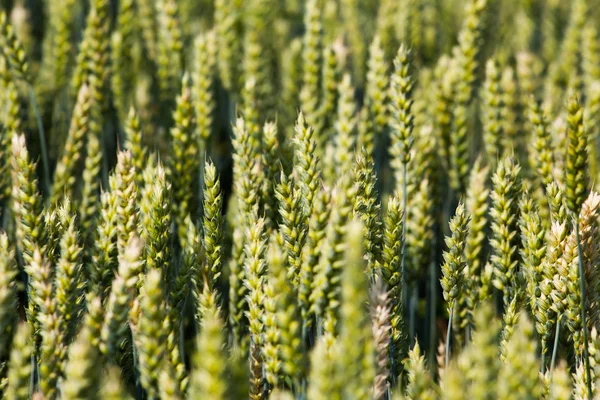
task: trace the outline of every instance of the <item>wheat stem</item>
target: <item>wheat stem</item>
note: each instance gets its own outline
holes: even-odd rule
[[[29,83],[29,94],[31,103],[36,119],[38,130],[43,171],[43,185],[45,193],[50,193],[50,181],[49,164],[47,150],[45,133],[43,124],[41,116],[35,94],[33,85]]]
[[[586,316],[586,303],[585,280],[583,262],[583,257],[579,233],[579,222],[576,218],[574,225],[575,225],[577,246],[579,267],[579,283],[581,295],[581,317],[583,328],[584,352],[584,357],[586,372],[586,382],[589,395],[593,394],[592,389],[591,372],[589,356],[588,331]]]

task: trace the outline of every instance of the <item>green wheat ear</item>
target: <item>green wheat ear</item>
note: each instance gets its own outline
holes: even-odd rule
[[[508,157],[499,162],[496,172],[492,178],[493,186],[491,194],[492,206],[490,210],[492,237],[490,241],[493,251],[490,259],[494,270],[494,286],[503,293],[504,303],[508,305],[514,294],[515,276],[518,259],[518,205],[520,185],[520,168],[513,158]]]
[[[0,341],[0,355],[6,357],[9,353],[11,346],[10,338],[12,337],[15,324],[17,322],[14,312],[17,306],[17,278],[19,271],[15,252],[10,243],[6,233],[0,233],[0,330],[1,334]]]
[[[202,398],[207,398],[224,399],[226,394],[228,385],[227,378],[227,364],[225,343],[223,333],[224,325],[220,315],[220,311],[216,304],[213,303],[203,310],[202,320],[200,334],[197,340],[197,349],[193,359],[193,366],[191,376],[190,392]]]
[[[506,360],[499,373],[499,379],[498,391],[500,396],[516,396],[516,398],[540,398],[542,388],[538,368],[538,362],[536,352],[536,344],[533,338],[533,325],[527,316],[524,315],[520,317],[513,336],[507,345],[506,354]]]
[[[421,350],[417,340],[415,343],[414,348],[409,351],[408,358],[405,362],[405,366],[408,376],[408,383],[406,389],[406,396],[411,399],[428,398],[434,398],[435,394],[435,385],[431,378],[430,372],[425,363],[425,359],[421,352]]]
[[[31,358],[34,353],[34,344],[32,340],[33,336],[31,330],[30,325],[26,323],[21,323],[16,330],[13,341],[8,366],[7,387],[5,391],[6,398],[12,400],[22,400],[29,399],[31,395],[31,375],[33,371],[31,364]]]
[[[567,149],[565,171],[565,182],[566,190],[565,195],[567,207],[574,215],[578,215],[588,191],[586,179],[587,167],[587,134],[583,124],[583,108],[576,97],[571,97],[567,105],[567,122],[568,126],[567,133]]]
[[[159,378],[165,361],[166,351],[166,336],[164,322],[166,318],[165,299],[162,283],[162,276],[159,270],[149,270],[144,280],[139,297],[140,305],[140,316],[134,330],[134,335],[138,356],[138,363],[140,375],[140,383],[151,398],[157,398],[160,391]]]
[[[341,382],[345,382],[344,392],[349,398],[362,399],[370,398],[372,385],[375,378],[375,346],[370,318],[367,312],[368,289],[363,256],[362,235],[363,233],[361,223],[352,220],[347,226],[346,243],[345,269],[342,275],[340,314],[340,335],[339,342],[340,357],[337,359]]]
[[[100,386],[102,369],[103,368],[99,368],[100,353],[98,348],[93,344],[100,332],[95,320],[102,315],[101,298],[94,298],[88,306],[88,314],[82,329],[75,340],[69,347],[68,361],[65,366],[65,379],[61,386],[61,392],[62,398],[69,399],[78,399],[82,398],[97,399]]]

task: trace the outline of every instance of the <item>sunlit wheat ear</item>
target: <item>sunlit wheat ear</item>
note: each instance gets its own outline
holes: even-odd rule
[[[451,237],[446,237],[446,244],[449,250],[443,253],[444,261],[441,268],[442,272],[441,284],[443,291],[443,295],[448,305],[449,317],[449,321],[446,344],[446,356],[445,365],[449,364],[450,341],[451,327],[457,300],[461,291],[464,290],[464,270],[466,266],[465,258],[463,253],[468,232],[468,217],[465,212],[464,204],[459,203],[454,216],[450,222]]]
[[[481,97],[483,101],[482,118],[485,148],[489,164],[493,167],[497,158],[503,154],[502,141],[503,130],[502,117],[502,113],[504,108],[503,89],[500,81],[501,77],[499,66],[496,60],[491,59],[487,61],[485,70],[486,74],[486,78],[482,90]]]
[[[356,156],[356,164],[354,168],[354,178],[357,189],[357,196],[354,206],[354,217],[360,219],[363,225],[363,233],[365,241],[365,255],[367,262],[367,268],[373,276],[377,264],[381,259],[381,246],[383,241],[382,234],[383,223],[381,215],[381,206],[378,201],[377,182],[377,177],[373,163],[367,154],[366,149],[363,148]]]
[[[102,337],[102,341],[100,349],[106,356],[110,360],[116,360],[119,349],[124,341],[126,340],[128,316],[134,299],[134,292],[137,288],[140,275],[142,271],[142,241],[138,238],[134,236],[128,244],[123,254],[119,259],[119,263],[118,272],[115,277],[111,286],[111,291],[106,304],[106,312],[101,333]]]
[[[367,135],[369,139],[364,141],[363,145],[368,155],[375,155],[374,151],[382,143],[382,139],[388,124],[388,117],[389,113],[388,100],[389,96],[388,91],[389,82],[388,69],[382,44],[381,37],[377,35],[374,37],[369,49],[368,71],[367,74],[365,110],[366,110],[368,131]]]
[[[390,369],[390,362],[389,351],[391,331],[391,305],[387,291],[383,282],[381,276],[377,276],[375,285],[371,290],[371,308],[372,328],[376,351],[376,373],[373,388],[373,395],[375,399],[384,399],[389,389]]]
[[[12,208],[15,218],[17,245],[26,265],[31,263],[34,248],[44,249],[46,239],[43,227],[44,219],[42,212],[42,199],[38,187],[38,183],[35,172],[36,165],[30,159],[24,135],[18,135],[15,131],[12,138],[11,174],[12,180]]]
[[[583,125],[583,108],[576,97],[572,95],[567,104],[567,149],[565,171],[565,194],[567,207],[571,213],[575,226],[578,268],[578,273],[573,275],[578,275],[579,285],[579,303],[580,317],[583,333],[583,356],[586,374],[586,380],[588,396],[592,394],[591,370],[589,358],[588,327],[586,312],[587,305],[586,298],[586,286],[584,272],[584,264],[582,246],[580,239],[581,223],[578,218],[588,192],[587,173],[587,149],[588,135]],[[570,296],[570,300],[575,301],[574,296]],[[567,318],[574,321],[578,318]]]
[[[34,344],[32,340],[33,336],[29,324],[25,322],[19,324],[15,333],[9,360],[6,387],[5,392],[8,399],[27,399],[30,395],[30,383],[33,370],[31,364],[31,357],[34,353]]]
[[[365,262],[363,257],[362,234],[362,225],[354,220],[349,222],[347,229],[346,240],[345,268],[342,274],[339,320],[338,324],[340,332],[339,343],[341,353],[337,359],[341,382],[348,382],[344,388],[344,392],[348,398],[364,399],[369,398],[372,392],[372,387],[376,374],[375,344],[373,336],[372,325],[367,306],[368,300],[368,282],[365,276]]]
[[[489,191],[486,182],[489,176],[489,168],[483,167],[480,159],[475,164],[471,174],[468,192],[465,205],[466,211],[470,216],[468,231],[464,252],[467,265],[465,273],[467,320],[472,322],[472,315],[480,299],[479,293],[476,289],[480,285],[483,266],[483,261],[484,245],[487,238],[485,233],[489,219],[488,213],[489,205],[488,201]]]
[[[499,384],[498,389],[499,393],[518,393],[518,398],[538,398],[541,394],[542,388],[538,368],[538,364],[536,352],[536,344],[533,338],[533,325],[527,316],[523,315],[516,326],[514,334],[508,343],[506,349],[506,356],[505,361],[499,373],[499,377],[503,378],[503,384]]]
[[[540,178],[544,187],[550,184],[553,180],[553,169],[554,159],[552,151],[552,140],[549,129],[547,117],[540,103],[533,95],[529,100],[528,108],[529,118],[529,122],[534,131],[533,150],[531,157],[532,163],[535,167],[536,171]]]
[[[503,293],[504,302],[507,306],[513,297],[515,288],[515,274],[519,259],[518,248],[518,205],[520,186],[520,167],[513,158],[508,157],[500,161],[492,180],[493,185],[491,194],[492,204],[490,211],[492,237],[490,241],[493,251],[490,259],[494,270],[494,286]]]
[[[431,378],[430,372],[426,364],[425,357],[421,354],[421,350],[418,341],[416,341],[414,347],[409,351],[408,358],[405,362],[408,376],[408,383],[406,388],[406,392],[409,398],[429,398],[435,394],[435,384]]]
[[[69,347],[68,361],[66,362],[64,370],[65,378],[61,386],[61,393],[63,398],[67,399],[90,398],[96,398],[101,382],[102,369],[98,368],[98,363],[100,359],[100,352],[96,344],[100,332],[102,315],[103,312],[100,298],[89,298],[87,314],[80,331],[73,342]]]
[[[144,279],[138,300],[140,304],[140,312],[139,319],[132,329],[135,343],[137,350],[140,375],[140,383],[149,395],[156,397],[160,391],[160,373],[166,360],[166,334],[164,324],[166,316],[162,278],[160,271],[156,270],[150,270]]]
[[[191,376],[190,391],[198,395],[213,398],[224,398],[227,390],[227,361],[225,349],[226,350],[223,332],[224,325],[220,314],[220,310],[217,305],[213,303],[203,313],[201,328],[201,333],[197,340],[198,351],[195,353],[193,361],[193,372]]]
[[[323,32],[321,10],[318,0],[311,0],[306,3],[306,10],[304,18],[304,22],[306,29],[303,40],[302,63],[303,67],[302,78],[302,87],[300,93],[300,106],[310,126],[316,126],[320,95],[320,90],[319,83],[322,66],[322,48]]]
[[[15,251],[10,244],[8,237],[5,233],[1,233],[0,236],[0,332],[2,332],[2,337],[0,340],[0,354],[6,357],[9,353],[10,349],[11,340],[17,320],[14,311],[17,305],[17,283],[16,279],[19,272]]]
[[[456,69],[456,78],[454,107],[452,113],[452,125],[449,145],[451,186],[456,193],[464,193],[469,167],[469,144],[467,123],[468,119],[468,108],[473,98],[479,68],[478,55],[481,51],[483,43],[482,35],[484,16],[489,5],[487,0],[470,0],[465,7],[465,18],[458,39],[458,45],[455,49]]]
[[[390,85],[391,90],[390,95],[390,110],[392,118],[392,137],[390,153],[394,158],[394,171],[397,176],[401,176],[403,166],[410,161],[410,152],[414,139],[412,135],[414,124],[414,117],[411,112],[413,102],[412,95],[414,87],[414,79],[411,75],[412,71],[412,53],[406,46],[401,46],[394,60],[394,72],[392,75]]]

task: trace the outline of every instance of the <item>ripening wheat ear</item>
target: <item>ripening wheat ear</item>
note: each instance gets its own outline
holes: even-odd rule
[[[172,273],[171,262],[171,251],[170,246],[172,239],[172,234],[170,228],[172,218],[171,214],[172,210],[172,204],[171,200],[172,196],[171,186],[167,180],[165,168],[159,163],[149,173],[150,181],[146,184],[143,196],[149,208],[144,214],[142,226],[142,237],[146,243],[145,256],[146,269],[157,269],[162,272],[165,279]],[[183,242],[185,238],[179,238]]]
[[[425,359],[423,355],[421,355],[421,350],[417,340],[415,344],[408,354],[408,358],[405,362],[408,375],[408,384],[406,388],[406,394],[409,399],[434,398],[436,389],[435,384],[432,380],[430,373],[425,363]]]
[[[45,230],[42,228],[44,224],[44,218],[42,212],[42,199],[37,187],[37,181],[35,173],[35,163],[31,162],[24,135],[18,135],[14,132],[12,140],[11,177],[12,175],[12,210],[14,214],[16,223],[16,233],[18,249],[22,254],[25,265],[31,263],[34,248],[44,249],[46,243]]]
[[[390,346],[391,372],[393,381],[399,374],[399,372],[402,368],[402,361],[407,353],[408,343],[404,323],[403,290],[403,280],[401,268],[400,255],[402,244],[402,228],[403,212],[401,208],[400,202],[396,194],[389,197],[384,224],[382,259],[382,263],[380,268],[381,274],[388,288],[391,307],[390,324],[391,322],[391,339]]]
[[[330,206],[331,200],[331,194],[329,190],[321,186],[317,189],[314,200],[313,210],[308,221],[308,229],[306,241],[302,250],[302,263],[300,269],[298,294],[303,324],[303,337],[306,337],[309,329],[312,325],[314,316],[312,306],[312,300],[313,282],[319,261],[321,247],[325,240],[327,227],[331,210]]]
[[[565,363],[566,362],[561,362],[553,372],[551,381],[549,387],[549,391],[548,398],[552,400],[568,400],[572,399],[572,384],[570,375]]]
[[[304,36],[304,47],[302,53],[303,68],[302,79],[302,87],[300,93],[300,97],[301,109],[306,117],[309,126],[317,127],[317,122],[320,93],[319,81],[322,68],[322,49],[323,31],[320,4],[318,0],[311,0],[306,3],[305,19],[304,24],[306,28]]]
[[[318,111],[318,117],[312,126],[317,130],[316,135],[317,147],[319,158],[324,156],[323,150],[328,142],[332,139],[335,117],[338,107],[338,101],[339,93],[337,88],[340,83],[342,71],[341,61],[338,60],[337,50],[331,45],[324,48],[322,54],[321,89],[321,99]]]
[[[357,195],[354,206],[354,217],[360,219],[363,224],[363,233],[365,241],[365,255],[367,262],[367,267],[371,274],[375,272],[376,264],[381,260],[382,230],[381,206],[378,200],[377,183],[377,177],[374,164],[367,154],[364,148],[356,155],[356,163],[354,167],[354,178],[357,189]]]
[[[389,388],[389,379],[391,378],[389,349],[391,336],[391,303],[389,297],[389,293],[382,280],[381,275],[375,276],[375,283],[371,290],[371,311],[372,327],[376,353],[376,373],[373,385],[373,395],[375,400],[385,399]]]
[[[498,356],[498,339],[500,331],[499,323],[495,316],[495,312],[491,303],[487,302],[483,302],[475,311],[474,316],[474,323],[475,329],[472,335],[472,341],[459,358],[459,367],[466,377],[470,382],[468,390],[465,394],[466,397],[479,398],[484,398],[490,393],[489,382],[495,381],[501,366],[501,362]]]
[[[302,259],[302,249],[306,235],[306,228],[307,222],[302,209],[302,199],[300,193],[295,190],[295,185],[293,180],[289,178],[282,171],[280,182],[275,191],[275,195],[279,204],[279,212],[281,221],[279,225],[279,230],[282,235],[284,245],[287,255],[288,274],[292,282],[297,286],[299,277]]]
[[[99,399],[98,394],[100,386],[102,369],[98,365],[100,361],[100,352],[95,343],[100,333],[100,322],[103,312],[100,298],[97,297],[92,299],[88,306],[88,312],[82,328],[77,337],[69,347],[69,355],[65,367],[65,379],[61,386],[61,394],[62,398],[76,400],[81,398],[94,399]]]
[[[498,391],[500,398],[508,398],[511,396],[516,396],[513,398],[540,398],[542,388],[540,380],[539,368],[536,351],[536,344],[533,338],[533,325],[527,316],[524,315],[520,317],[513,336],[507,345],[505,362],[499,373],[498,380]]]
[[[293,145],[294,151],[294,171],[297,177],[294,181],[295,185],[302,194],[304,213],[307,218],[313,215],[315,197],[321,185],[320,174],[320,161],[317,155],[317,144],[315,137],[315,130],[311,127],[307,125],[303,113],[299,112],[297,120],[294,129]]]
[[[64,150],[55,170],[50,204],[58,204],[64,196],[74,199],[74,192],[78,175],[77,171],[79,162],[81,158],[86,136],[90,135],[89,121],[93,119],[94,96],[92,92],[94,88],[83,85],[79,92]]]
[[[165,294],[162,288],[162,276],[159,270],[150,270],[145,277],[139,297],[141,314],[139,316],[139,320],[133,329],[135,343],[137,350],[141,385],[146,391],[149,397],[157,398],[159,391],[159,376],[164,364],[169,361],[165,360],[166,352],[166,336],[164,324],[166,313],[164,300]]]
[[[538,211],[527,191],[525,191],[520,201],[521,216],[519,223],[521,231],[521,239],[523,246],[521,250],[523,276],[525,277],[526,285],[526,291],[529,302],[534,318],[536,329],[541,338],[541,351],[543,356],[543,360],[548,350],[547,346],[548,342],[547,316],[549,311],[547,302],[542,295],[541,288],[544,277],[544,261],[546,254],[546,248],[544,240],[546,236],[546,232]]]
[[[117,221],[119,217],[118,212],[118,200],[115,190],[101,193],[101,204],[100,213],[97,224],[97,232],[95,236],[89,269],[90,286],[103,297],[107,294],[111,283],[118,256],[117,243],[118,238]]]
[[[137,288],[140,275],[142,271],[142,242],[138,237],[133,237],[129,242],[125,250],[119,260],[119,269],[111,286],[111,291],[106,304],[106,313],[101,333],[102,340],[100,349],[106,356],[109,361],[115,363],[117,359],[118,352],[122,344],[125,340],[128,327],[127,323],[129,314],[134,298],[134,293]]]
[[[115,107],[121,120],[125,119],[129,108],[135,94],[134,90],[136,86],[136,71],[139,56],[131,49],[135,49],[136,42],[137,24],[136,5],[134,0],[124,0],[119,3],[114,31],[112,32],[110,45],[111,49],[110,58],[112,70],[111,73],[111,86]]]
[[[466,211],[470,216],[465,247],[465,258],[467,265],[467,269],[465,273],[466,295],[466,303],[467,314],[466,319],[470,324],[472,321],[472,315],[480,299],[479,293],[476,288],[480,286],[483,263],[484,246],[487,238],[485,232],[487,228],[489,218],[488,213],[489,206],[488,202],[489,190],[486,184],[489,176],[489,168],[482,166],[481,160],[477,160],[471,174],[469,186],[466,201]]]
[[[561,224],[567,222],[567,209],[564,194],[563,192],[556,182],[553,181],[546,186],[546,194],[550,210],[551,218],[552,222],[556,222]]]
[[[22,400],[29,399],[32,393],[31,382],[31,377],[33,370],[31,362],[31,358],[34,353],[34,344],[32,332],[29,324],[24,322],[19,324],[15,332],[8,364],[7,385],[4,393],[7,399],[14,400]]]
[[[58,306],[53,291],[51,266],[39,250],[35,249],[33,255],[33,259],[28,272],[30,276],[34,277],[32,284],[32,289],[36,294],[36,301],[39,312],[37,316],[41,339],[38,355],[39,359],[40,389],[46,398],[55,398],[57,391],[57,382],[62,373],[67,350],[64,343],[66,332],[63,328],[63,316],[58,310]]]
[[[174,196],[177,206],[175,215],[177,224],[179,228],[179,236],[185,236],[182,226],[185,218],[188,214],[195,216],[196,199],[194,194],[197,193],[197,177],[201,167],[197,160],[199,155],[199,144],[196,134],[196,119],[194,111],[191,91],[187,74],[183,76],[181,92],[176,101],[176,109],[173,114],[174,126],[170,129],[171,147],[171,157],[168,165],[169,175],[173,186]]]
[[[478,72],[478,56],[483,45],[482,32],[484,16],[488,7],[488,0],[469,0],[465,9],[465,19],[458,38],[458,44],[455,49],[454,56],[456,60],[456,76],[454,108],[452,114],[452,133],[450,137],[450,172],[451,186],[456,193],[464,193],[469,167],[468,112],[468,108],[473,98]]]
[[[520,168],[513,158],[508,157],[499,162],[496,172],[492,178],[493,186],[491,195],[492,207],[490,211],[492,236],[490,242],[493,252],[490,259],[494,269],[494,285],[498,290],[502,291],[505,305],[509,303],[513,297],[515,273],[518,262],[518,202],[520,186],[519,172]]]
[[[36,118],[42,165],[42,183],[46,192],[50,192],[50,182],[49,161],[47,151],[45,132],[43,123],[37,102],[26,52],[16,35],[13,27],[8,20],[7,13],[3,11],[0,15],[0,45],[4,57],[10,67],[10,71],[18,79],[25,81],[28,84],[30,101]]]
[[[544,188],[553,182],[553,175],[554,159],[552,151],[552,141],[549,130],[547,118],[540,102],[536,98],[532,96],[529,101],[529,122],[533,129],[535,136],[534,144],[533,145],[535,152],[532,152],[531,160],[534,167],[542,182]]]
[[[368,120],[372,121],[373,129],[373,140],[369,141],[369,146],[365,146],[367,153],[372,156],[381,143],[387,127],[388,123],[389,108],[388,103],[388,90],[389,82],[387,62],[381,38],[378,34],[373,39],[369,49],[369,56],[365,99]]]
[[[268,121],[264,125],[262,131],[262,135],[263,153],[261,157],[261,162],[264,168],[262,183],[262,189],[260,190],[261,198],[261,202],[268,225],[269,229],[274,228],[278,220],[276,191],[278,179],[282,170],[290,170],[292,166],[284,164],[281,155],[284,143],[280,143],[280,137],[276,123]]]
[[[392,74],[390,86],[391,91],[390,96],[390,104],[392,120],[391,125],[391,143],[390,154],[392,157],[394,165],[392,165],[397,181],[406,181],[406,164],[410,161],[412,144],[414,139],[412,135],[414,124],[414,117],[411,112],[413,102],[412,95],[414,87],[414,81],[411,75],[412,71],[412,53],[408,48],[403,45],[398,50],[397,54],[394,60],[394,73]]]
[[[127,117],[124,123],[125,139],[124,147],[131,152],[134,166],[136,171],[135,178],[139,188],[141,189],[144,185],[143,176],[144,167],[146,164],[147,150],[143,145],[143,132],[140,123],[140,119],[136,109],[132,106],[129,110]]]
[[[342,272],[343,262],[343,256],[346,246],[344,242],[344,237],[347,231],[347,226],[352,210],[352,201],[355,191],[349,176],[344,175],[332,196],[332,209],[330,218],[318,263],[315,269],[315,275],[310,299],[312,310],[318,320],[325,321],[325,329],[333,334],[336,328],[340,291],[339,280]]]
[[[482,108],[482,124],[485,146],[489,165],[494,167],[497,158],[503,154],[502,142],[503,128],[502,122],[503,100],[503,96],[499,66],[495,59],[489,59],[486,64],[486,78],[482,90],[481,96],[483,101]]]
[[[285,267],[286,254],[278,243],[271,242],[270,248],[267,254],[267,261],[270,271],[269,283],[276,294],[274,298],[275,308],[275,326],[278,333],[276,350],[280,364],[280,374],[283,382],[290,382],[291,389],[298,393],[302,392],[302,387],[307,368],[306,351],[302,335],[302,325],[299,306],[295,288],[290,282],[288,271]]]
[[[567,120],[568,124],[567,135],[567,140],[568,146],[567,150],[565,171],[566,201],[568,208],[575,216],[578,215],[582,205],[587,195],[586,169],[587,167],[587,133],[583,125],[583,108],[576,97],[572,97],[567,104]]]
[[[183,35],[178,14],[178,4],[173,0],[161,0],[156,8],[157,48],[157,59],[156,57],[158,81],[160,89],[161,99],[167,104],[173,101],[180,87],[180,78],[182,74],[183,60]]]
[[[246,313],[250,331],[250,391],[252,399],[257,399],[262,398],[263,385],[262,356],[261,351],[264,325],[262,321],[263,303],[265,298],[264,293],[266,267],[265,256],[267,244],[264,229],[265,220],[257,217],[255,208],[255,224],[247,230],[248,241],[245,248],[246,257],[244,263],[245,279],[243,283],[247,289],[246,302],[248,305],[248,310]]]
[[[192,77],[193,83],[192,90],[197,121],[198,130],[201,142],[201,151],[206,151],[208,142],[211,135],[213,120],[213,111],[215,107],[213,82],[216,70],[215,70],[217,47],[215,31],[210,31],[197,37],[194,44],[194,65]]]
[[[67,197],[59,213],[64,215],[60,218],[65,220],[64,232],[60,242],[60,258],[56,267],[56,287],[55,300],[57,304],[57,312],[61,316],[63,325],[61,328],[65,334],[65,345],[67,345],[75,330],[81,311],[85,282],[85,278],[82,261],[82,249],[77,228],[75,216],[70,214],[69,201]]]
[[[111,192],[115,193],[116,199],[116,208],[117,216],[116,220],[117,242],[118,253],[123,252],[128,242],[137,232],[139,222],[138,197],[138,190],[135,181],[135,169],[130,151],[123,151],[118,154],[117,164],[115,173],[110,179]]]
[[[204,181],[203,232],[203,241],[204,253],[206,260],[202,271],[205,277],[204,281],[211,288],[215,288],[222,271],[223,258],[222,249],[223,229],[224,219],[222,215],[223,197],[220,181],[214,165],[211,160],[207,160],[204,169]],[[202,280],[198,279],[198,284],[201,285]]]
[[[356,142],[355,138],[356,120],[355,112],[356,108],[354,100],[354,88],[349,74],[345,74],[341,82],[338,86],[338,109],[337,118],[335,122],[335,128],[336,134],[334,143],[336,147],[334,160],[337,177],[352,170]]]
[[[454,216],[450,222],[450,230],[453,236],[445,238],[448,251],[444,252],[444,262],[442,266],[442,275],[441,284],[443,291],[444,299],[448,302],[449,319],[446,343],[446,360],[445,365],[449,365],[449,359],[451,327],[454,315],[454,309],[460,292],[464,290],[463,273],[466,264],[463,253],[468,232],[468,226],[469,218],[467,217],[463,203],[459,203]]]
[[[580,239],[580,223],[578,216],[582,209],[582,205],[587,195],[587,133],[583,125],[583,108],[576,97],[572,97],[567,104],[567,149],[565,175],[566,195],[566,203],[573,216],[576,233],[579,285],[581,321],[583,332],[584,357],[588,394],[592,393],[591,371],[589,359],[588,338],[588,329],[586,315],[586,293],[582,251]]]
[[[229,383],[227,379],[227,369],[228,361],[225,357],[226,354],[225,339],[223,335],[224,325],[220,315],[220,310],[215,302],[206,307],[203,311],[200,333],[197,340],[197,350],[193,357],[192,371],[190,378],[190,393],[201,398],[206,398],[225,399],[227,388]]]
[[[10,339],[13,335],[14,326],[17,321],[14,312],[17,306],[17,277],[19,272],[15,252],[10,244],[6,233],[1,233],[0,236],[0,356],[5,357],[8,355],[11,343]]]
[[[340,352],[339,359],[337,359],[341,382],[345,382],[344,393],[348,398],[363,399],[370,399],[372,386],[375,376],[375,346],[370,318],[367,311],[368,293],[368,282],[364,265],[362,241],[362,225],[356,221],[351,221],[347,226],[345,268],[342,274],[341,294],[340,301]]]
[[[0,44],[2,48],[2,52],[8,63],[14,75],[19,78],[29,82],[31,78],[29,64],[27,60],[27,55],[22,43],[17,37],[14,28],[11,24],[5,11],[0,14]]]
[[[338,343],[327,334],[318,339],[314,348],[311,352],[310,362],[311,366],[308,380],[309,386],[307,392],[307,398],[318,400],[337,399],[341,398],[342,387],[344,383],[340,382],[339,373],[337,369],[336,357],[339,353],[337,347]]]

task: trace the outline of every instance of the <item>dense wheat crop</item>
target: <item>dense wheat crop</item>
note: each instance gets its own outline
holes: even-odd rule
[[[7,399],[140,399],[259,400],[600,399],[600,165],[600,0],[0,0],[0,394]]]

